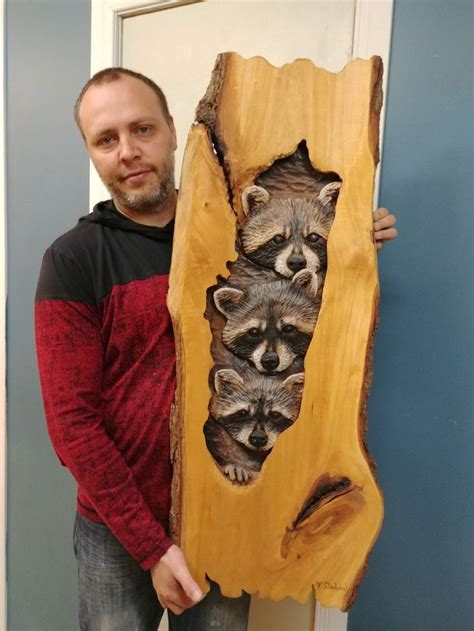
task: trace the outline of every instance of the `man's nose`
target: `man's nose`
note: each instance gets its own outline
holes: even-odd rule
[[[140,156],[140,149],[138,144],[133,137],[129,136],[124,136],[120,138],[119,152],[119,156],[121,161],[128,162]]]

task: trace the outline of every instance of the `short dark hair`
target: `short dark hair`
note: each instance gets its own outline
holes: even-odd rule
[[[124,76],[129,76],[143,82],[154,91],[159,101],[164,115],[167,120],[170,116],[167,100],[161,88],[152,80],[148,77],[138,72],[122,67],[111,67],[99,71],[92,76],[83,87],[76,101],[74,108],[74,119],[82,135],[84,135],[80,122],[79,113],[80,108],[84,95],[91,86],[107,84],[118,80]]]

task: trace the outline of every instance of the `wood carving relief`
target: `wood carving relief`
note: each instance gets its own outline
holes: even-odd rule
[[[381,104],[381,59],[354,62],[337,74],[328,73],[304,59],[277,69],[261,58],[244,60],[234,53],[219,55],[208,92],[197,108],[197,123],[191,128],[183,164],[168,303],[174,324],[178,357],[178,391],[172,426],[174,465],[172,524],[174,539],[183,547],[193,573],[204,588],[206,575],[219,583],[224,594],[237,597],[243,590],[277,600],[289,595],[303,602],[311,589],[323,605],[347,609],[353,600],[369,553],[380,528],[383,510],[381,495],[373,476],[372,461],[364,445],[365,417],[378,291],[371,213],[375,167],[378,160],[378,123]]]
[[[221,470],[233,483],[245,485],[254,481],[275,444],[278,436],[295,422],[299,414],[304,382],[304,358],[311,341],[320,307],[327,264],[327,240],[341,183],[336,173],[321,174],[311,166],[304,140],[292,156],[279,160],[258,178],[259,185],[248,186],[242,194],[242,206],[245,217],[236,242],[237,260],[229,265],[230,275],[208,291],[206,316],[210,323],[213,338],[211,348],[214,365],[210,375],[211,398],[208,419],[204,426],[207,447]]]

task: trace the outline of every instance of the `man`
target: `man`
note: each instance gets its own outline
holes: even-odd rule
[[[170,609],[170,629],[199,631],[211,627],[231,631],[246,630],[249,598],[229,599],[222,597],[214,584],[205,600],[188,570],[184,555],[168,536],[171,476],[168,420],[175,387],[175,360],[172,329],[165,303],[177,196],[174,185],[174,154],[177,134],[163,93],[148,77],[117,67],[99,72],[84,87],[76,103],[75,117],[90,156],[112,199],[97,205],[91,214],[81,218],[77,226],[54,242],[45,254],[37,290],[35,310],[38,362],[49,433],[58,456],[79,483],[74,543],[79,573],[79,615],[81,630],[155,631],[165,608]],[[378,247],[395,236],[395,218],[382,208],[375,213],[374,229]]]

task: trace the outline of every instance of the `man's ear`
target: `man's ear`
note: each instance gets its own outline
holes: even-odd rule
[[[168,118],[168,125],[172,134],[173,144],[172,142],[172,147],[175,152],[177,148],[177,135],[174,123],[173,117],[170,115]]]
[[[234,288],[228,287],[224,287],[215,291],[213,298],[217,308],[223,315],[228,316],[233,312],[243,299],[244,295],[244,291]]]
[[[244,212],[246,216],[252,211],[265,204],[270,200],[270,195],[266,189],[259,186],[253,185],[245,189],[242,194],[242,205]]]

